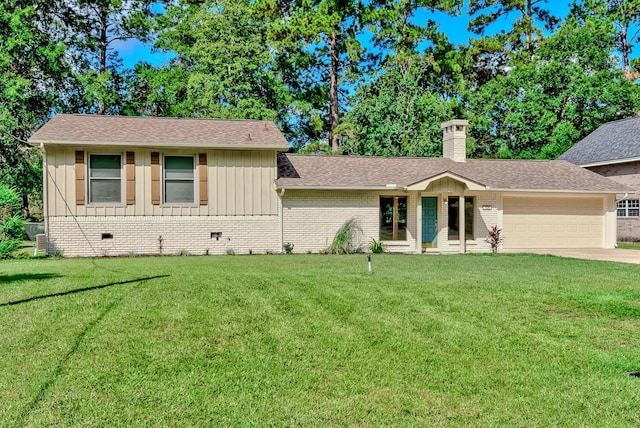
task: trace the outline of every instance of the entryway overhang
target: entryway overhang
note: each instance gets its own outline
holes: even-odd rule
[[[474,191],[479,191],[488,189],[486,186],[480,183],[470,180],[466,178],[453,173],[447,171],[443,173],[437,175],[415,183],[409,185],[405,188],[409,191],[425,191],[431,184],[444,179],[451,179],[461,183],[465,186],[467,190]]]

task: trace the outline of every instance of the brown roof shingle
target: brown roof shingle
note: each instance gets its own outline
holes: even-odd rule
[[[446,173],[450,173],[485,186],[489,190],[518,190],[531,191],[624,193],[632,190],[623,185],[565,161],[469,159],[465,162],[457,162],[444,158],[398,158],[280,154],[278,161],[279,170],[276,185],[280,188],[326,188],[383,189],[394,185],[400,188]]]
[[[114,145],[151,146],[157,147],[182,146],[192,146],[218,148],[254,148],[288,150],[289,144],[273,122],[256,120],[197,119],[183,118],[139,117],[58,114],[36,132],[28,141],[33,144]]]

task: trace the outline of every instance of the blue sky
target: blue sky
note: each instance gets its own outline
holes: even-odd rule
[[[433,13],[423,12],[416,15],[416,22],[425,22],[429,17],[440,24],[440,28],[445,32],[454,44],[466,44],[469,38],[476,37],[467,31],[467,26],[470,18],[468,15],[468,9],[466,3],[460,16],[453,17],[443,13],[437,12]],[[152,52],[150,45],[144,44],[136,40],[130,40],[125,42],[120,42],[116,47],[120,54],[125,68],[132,68],[138,61],[146,61],[155,65],[159,65],[167,62],[170,56],[157,52]],[[570,7],[570,0],[549,0],[545,7],[555,16],[563,19],[567,14]],[[487,30],[488,34],[493,34],[497,33],[504,28],[511,28],[510,20],[514,20],[518,17],[514,15],[502,19],[497,23],[491,26]]]

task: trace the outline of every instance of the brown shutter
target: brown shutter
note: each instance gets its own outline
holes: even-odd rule
[[[151,201],[153,205],[160,205],[160,157],[159,152],[151,152]]]
[[[201,205],[207,205],[208,201],[208,182],[207,153],[200,153],[199,156],[198,174],[199,176],[199,199]]]
[[[126,152],[126,191],[127,205],[131,205],[135,204],[135,156],[134,152]]]
[[[85,155],[84,151],[75,151],[75,171],[76,179],[75,181],[76,205],[84,205],[85,203]]]

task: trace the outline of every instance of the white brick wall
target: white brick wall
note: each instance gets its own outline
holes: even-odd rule
[[[134,254],[160,254],[160,237],[162,237],[162,254],[168,255],[179,254],[184,250],[191,254],[224,254],[231,249],[237,254],[248,254],[250,250],[254,253],[280,252],[280,225],[278,216],[135,216],[110,216],[106,217],[55,217],[49,218],[48,253],[53,254],[59,251],[64,256],[77,257],[112,256]],[[221,232],[221,238],[217,240],[211,237],[211,232]],[[113,234],[113,239],[102,239],[102,233]]]
[[[159,254],[170,255],[179,254],[183,251],[193,254],[225,254],[232,249],[237,254],[281,252],[281,220],[279,216],[97,216],[76,217],[49,217],[49,255],[59,252],[68,257],[82,257]],[[395,194],[390,192],[286,190],[283,201],[283,225],[282,242],[294,244],[294,253],[322,252],[329,246],[339,228],[350,218],[355,218],[361,229],[357,236],[357,245],[366,251],[372,239],[379,240],[380,196]],[[487,228],[497,223],[497,194],[481,194],[476,197],[475,240],[467,240],[467,252],[486,252],[491,250],[486,240]],[[416,244],[416,218],[418,195],[408,195],[407,218],[407,241],[385,242],[387,252],[414,252]],[[437,252],[459,252],[459,242],[447,243],[447,207],[440,204],[438,245]],[[211,237],[211,232],[221,232],[221,237],[217,240]],[[112,234],[113,239],[101,239],[104,233]]]
[[[362,230],[357,236],[357,244],[366,252],[373,238],[379,241],[380,198],[381,192],[351,191],[320,191],[286,190],[283,201],[284,223],[284,242],[294,243],[294,252],[322,252],[330,245],[336,233],[345,222],[351,218],[355,218]],[[389,243],[386,247],[388,252],[415,252],[415,245],[416,197],[410,195],[407,206],[408,222],[407,241]],[[406,195],[398,193],[394,195]]]

